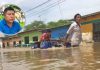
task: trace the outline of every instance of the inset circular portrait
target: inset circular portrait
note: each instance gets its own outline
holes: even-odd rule
[[[17,6],[12,4],[6,4],[0,7],[0,32],[1,32],[6,35],[14,35],[20,32],[24,26],[25,24],[25,15],[23,11]]]

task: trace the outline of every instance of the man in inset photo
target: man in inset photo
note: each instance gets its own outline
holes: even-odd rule
[[[3,13],[4,17],[4,19],[0,20],[0,32],[2,32],[2,33],[10,35],[18,33],[21,29],[21,28],[20,24],[16,21],[15,20],[15,11],[12,7],[9,7],[5,8],[5,9]]]

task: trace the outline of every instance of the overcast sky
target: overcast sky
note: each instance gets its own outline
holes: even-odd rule
[[[46,22],[52,21],[56,21],[60,19],[72,19],[73,17],[76,13],[80,13],[82,16],[85,15],[100,11],[100,0],[0,0],[0,6],[2,6],[4,4],[9,4],[7,3],[12,4],[14,4],[20,7],[23,11],[24,13],[25,11],[26,19],[26,25],[30,23],[35,20],[40,20]],[[44,3],[46,4],[43,4]],[[40,5],[42,6],[39,6]],[[35,8],[36,7],[38,8]]]

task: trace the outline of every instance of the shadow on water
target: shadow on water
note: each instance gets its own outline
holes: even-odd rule
[[[100,50],[99,52],[100,46],[99,48],[100,44],[99,43],[96,43],[92,44],[87,44],[87,46],[83,46],[72,48],[74,47],[69,48],[65,49],[67,48],[59,49],[40,49],[34,50],[34,49],[30,51],[10,52],[3,52],[3,54],[0,58],[1,61],[2,59],[2,63],[0,60],[0,65],[3,65],[3,70],[100,70]],[[2,58],[3,56],[3,60]]]

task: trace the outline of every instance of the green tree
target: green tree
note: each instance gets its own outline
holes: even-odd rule
[[[43,21],[35,21],[30,24],[26,26],[25,25],[25,30],[38,29],[42,29],[46,28],[46,24],[43,23]]]
[[[52,28],[57,26],[56,22],[48,22],[47,24],[47,28]]]
[[[65,20],[60,20],[56,23],[60,26],[71,24],[71,21]]]
[[[56,22],[48,22],[47,25],[48,28],[52,28],[61,26],[66,25],[68,25],[72,23],[71,21],[65,20],[59,20]]]
[[[25,30],[38,29],[53,28],[57,27],[71,24],[71,21],[64,20],[60,20],[56,22],[49,22],[46,24],[42,21],[34,21],[30,24],[28,24],[25,28]]]

